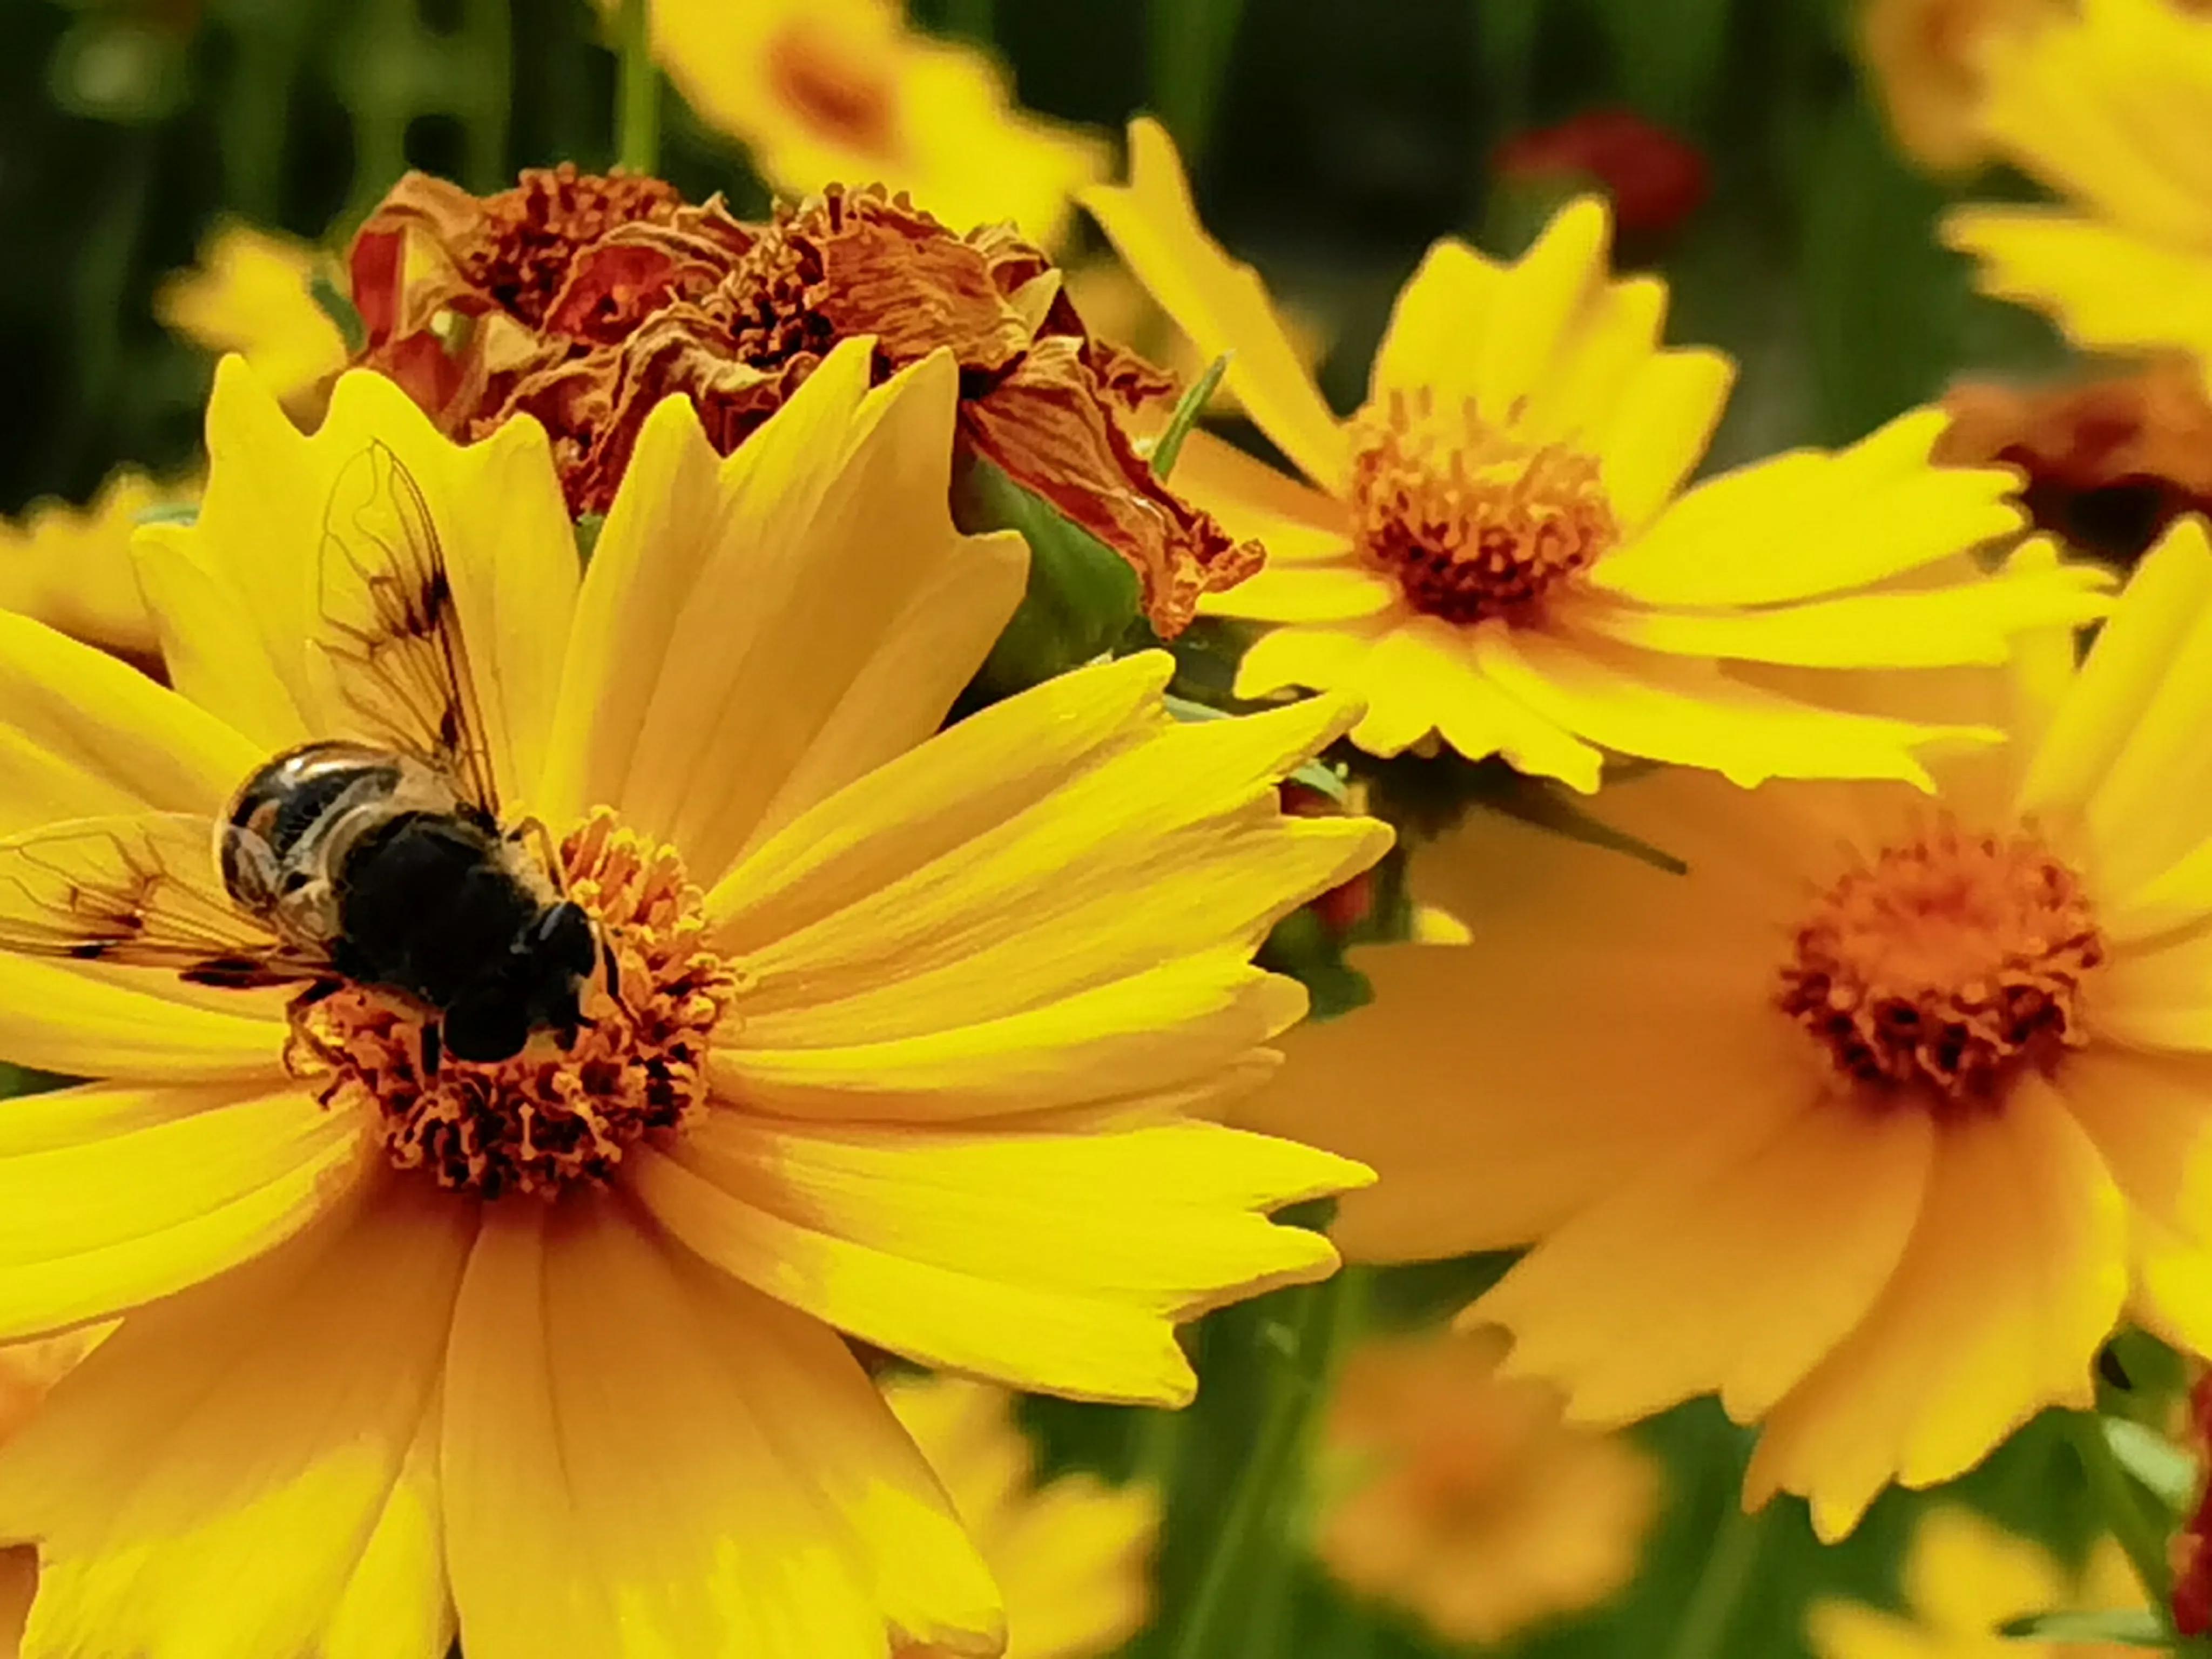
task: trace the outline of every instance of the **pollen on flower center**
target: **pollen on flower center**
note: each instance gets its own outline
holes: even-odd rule
[[[348,986],[307,1013],[306,1032],[331,1068],[319,1097],[335,1109],[371,1102],[382,1115],[386,1150],[398,1168],[426,1170],[441,1187],[493,1197],[513,1191],[551,1195],[575,1180],[605,1181],[632,1143],[653,1132],[677,1130],[706,1103],[710,1036],[733,998],[737,977],[721,957],[702,949],[702,899],[673,848],[650,844],[599,808],[560,846],[567,896],[591,915],[617,963],[619,998],[596,986],[584,1010],[590,1024],[565,1052],[545,1033],[513,1060],[484,1066],[446,1060],[432,1075],[422,1070],[421,1020],[372,992]]]
[[[1526,446],[1487,426],[1468,407],[1451,416],[1437,412],[1429,396],[1395,393],[1357,418],[1351,492],[1357,542],[1365,559],[1396,577],[1410,605],[1455,623],[1528,619],[1557,583],[1587,567],[1619,540],[1619,529],[1594,459],[1564,445]]]
[[[1928,830],[1850,870],[1817,901],[1783,970],[1779,1005],[1820,1042],[1844,1078],[1881,1093],[1911,1094],[1939,1110],[1999,1102],[2004,1085],[2027,1066],[2046,1069],[2084,1040],[2079,1001],[2083,985],[2106,952],[2080,878],[2032,835],[1967,831],[1947,815]]]

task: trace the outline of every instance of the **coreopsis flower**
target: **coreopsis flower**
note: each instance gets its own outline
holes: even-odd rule
[[[1521,183],[1601,187],[1623,233],[1662,236],[1675,229],[1703,204],[1710,190],[1709,171],[1703,153],[1680,136],[1626,107],[1601,107],[1550,126],[1517,133],[1499,147],[1492,163],[1498,178]]]
[[[1984,89],[1984,58],[1996,40],[2027,33],[2066,14],[2068,0],[1861,0],[1856,29],[1859,53],[1898,144],[1921,166],[1938,173],[1964,172],[1985,160],[1989,143],[1978,121]]]
[[[404,178],[358,233],[351,253],[354,294],[369,331],[363,362],[398,379],[456,437],[480,436],[520,412],[547,427],[572,513],[602,513],[612,499],[648,410],[672,392],[690,398],[718,451],[727,453],[787,399],[841,339],[872,338],[878,380],[944,348],[963,372],[957,439],[962,453],[990,461],[1126,559],[1139,576],[1150,620],[1164,635],[1180,631],[1202,592],[1232,584],[1258,568],[1260,549],[1232,541],[1156,480],[1122,423],[1140,411],[1172,406],[1173,381],[1133,357],[1094,340],[1059,293],[1059,278],[1044,253],[1001,226],[957,237],[928,215],[878,188],[830,191],[761,225],[738,222],[716,198],[695,208],[654,179],[585,176],[568,168],[526,172],[518,188],[483,199],[419,173]]]
[[[173,690],[23,619],[0,617],[10,787],[0,792],[0,1054],[94,1080],[1,1114],[0,1340],[122,1316],[121,1327],[0,1452],[0,1534],[40,1546],[33,1651],[444,1654],[454,1629],[474,1659],[725,1652],[880,1659],[887,1642],[995,1653],[998,1596],[939,1488],[844,1340],[1029,1389],[1174,1404],[1194,1385],[1172,1324],[1196,1310],[1331,1269],[1329,1243],[1263,1212],[1365,1178],[1357,1165],[1190,1116],[1263,1073],[1304,993],[1249,963],[1275,918],[1380,854],[1381,826],[1281,817],[1275,784],[1352,717],[1332,703],[1194,726],[1164,712],[1164,653],[1098,665],[937,729],[1022,592],[1018,538],[956,534],[945,503],[957,368],[940,353],[874,389],[866,346],[836,350],[733,457],[720,461],[684,399],[649,418],[584,574],[545,435],[527,420],[457,447],[387,380],[349,373],[311,439],[240,363],[222,366],[208,416],[212,476],[198,523],[140,538]],[[261,875],[234,836],[223,877],[199,828],[291,744],[340,737],[400,750],[430,829],[459,778],[417,729],[466,761],[467,804],[589,921],[601,965],[575,968],[574,1018],[500,1061],[465,1058],[453,1007],[439,1062],[423,1006],[331,970],[288,1006],[282,965],[226,890],[317,891]],[[329,963],[422,924],[350,886]],[[252,794],[252,823],[289,848],[349,800]]]
[[[2196,369],[2187,359],[2167,353],[2132,371],[2099,375],[2045,388],[2021,389],[1988,381],[1954,385],[1943,401],[1954,421],[1935,449],[1939,463],[1972,466],[1999,463],[2019,468],[2026,479],[2020,496],[2036,525],[2088,551],[2121,562],[2133,562],[2185,512],[2212,512],[2212,403]]]
[[[1087,1473],[1069,1473],[1040,1484],[1035,1479],[1035,1454],[1013,1416],[1014,1395],[969,1379],[900,1377],[884,1386],[891,1408],[934,1471],[1005,1597],[1007,1639],[1005,1659],[1089,1659],[1117,1650],[1144,1625],[1150,1604],[1149,1565],[1160,1522],[1160,1495],[1147,1485],[1113,1487]]]
[[[2004,1532],[1990,1521],[1955,1504],[1933,1508],[1917,1522],[1905,1559],[1903,1586],[1905,1610],[1895,1613],[1839,1597],[1818,1598],[1807,1610],[1807,1633],[1816,1659],[1999,1659],[2024,1650],[2054,1659],[2121,1659],[2137,1650],[2118,1644],[2087,1642],[2024,1644],[1999,1634],[2003,1626],[2024,1616],[2057,1611],[2098,1611],[2142,1607],[2142,1593],[2118,1546],[2108,1538],[2100,1541],[2080,1574],[2066,1571],[2039,1544]]]
[[[319,273],[335,275],[335,263],[308,242],[231,221],[216,226],[204,240],[196,266],[171,276],[155,294],[155,313],[166,327],[215,354],[240,353],[288,410],[310,425],[319,418],[331,384],[347,364],[347,347],[337,325],[313,297],[312,284]]]
[[[1257,276],[1205,236],[1166,132],[1142,120],[1131,127],[1133,183],[1083,198],[1122,255],[1205,353],[1234,352],[1227,373],[1252,420],[1306,477],[1296,482],[1200,434],[1183,447],[1175,484],[1235,532],[1265,542],[1267,568],[1201,605],[1206,613],[1276,624],[1243,655],[1235,692],[1255,699],[1291,686],[1358,690],[1369,708],[1352,739],[1372,753],[1393,755],[1435,734],[1471,759],[1499,753],[1517,768],[1594,790],[1605,750],[1714,769],[1744,784],[1776,775],[1923,776],[1913,749],[1946,731],[1788,698],[1729,672],[1731,661],[1858,670],[2002,659],[2018,629],[2094,615],[2097,573],[2054,568],[1983,580],[1966,572],[1930,580],[1929,567],[2018,527],[2009,471],[1934,470],[1927,460],[1946,417],[1915,410],[1847,451],[1790,453],[1682,490],[1722,410],[1734,370],[1720,353],[1657,345],[1667,294],[1656,279],[1609,280],[1607,210],[1593,198],[1570,204],[1519,263],[1500,266],[1456,240],[1438,241],[1400,296],[1360,412],[1340,422],[1294,360]]]
[[[2004,726],[2010,744],[1942,761],[1937,800],[1890,783],[1775,785],[1750,794],[1693,772],[1661,772],[1607,789],[1607,822],[1687,866],[1677,872],[1481,814],[1412,857],[1413,890],[1468,923],[1469,947],[1391,946],[1355,953],[1376,1000],[1292,1046],[1297,1091],[1256,1097],[1242,1120],[1315,1140],[1373,1164],[1379,1187],[1344,1202],[1334,1235],[1349,1255],[1395,1260],[1534,1247],[1464,1317],[1512,1334],[1509,1373],[1546,1377],[1566,1390],[1572,1420],[1609,1426],[1713,1392],[1736,1421],[1761,1425],[1746,1498],[1804,1493],[1822,1536],[1844,1534],[1887,1483],[1923,1487],[1960,1474],[2041,1408],[2090,1404],[2094,1356],[2124,1312],[2198,1352],[2212,1343],[2212,1204],[2194,1153],[2212,1140],[2211,796],[2212,548],[2192,518],[2145,559],[2080,672],[2063,630],[2027,642],[2012,672],[1957,670],[1945,697],[1954,714]],[[1916,693],[1869,679],[1868,696]]]
[[[1946,240],[1981,260],[1980,282],[1993,294],[2046,311],[2073,341],[2087,348],[2179,348],[2212,362],[2212,179],[2198,164],[2196,137],[2212,127],[2212,9],[2174,0],[2081,0],[2063,17],[2023,35],[1991,42],[1979,128],[1993,151],[2057,191],[2061,205],[1977,205],[1954,210],[1943,222]]]
[[[198,491],[194,486],[159,484],[133,468],[111,472],[92,501],[82,508],[49,499],[35,502],[20,520],[0,522],[0,609],[27,614],[76,639],[131,658],[151,661],[158,653],[158,640],[142,597],[130,550],[131,536],[143,517],[162,508],[188,505]]]
[[[762,173],[779,190],[800,197],[855,179],[879,181],[948,223],[975,225],[1011,221],[1030,240],[1057,246],[1070,224],[1073,191],[1103,175],[1110,151],[1101,137],[1019,107],[1004,66],[979,46],[935,39],[909,27],[896,0],[765,0],[738,6],[711,0],[652,0],[652,49],[690,104],[708,122],[745,143]]]
[[[1658,1474],[1649,1457],[1623,1440],[1565,1425],[1556,1394],[1540,1383],[1499,1379],[1495,1371],[1503,1346],[1486,1334],[1379,1339],[1350,1358],[1325,1419],[1322,1455],[1342,1484],[1325,1503],[1316,1547],[1331,1573],[1353,1589],[1411,1607],[1446,1642],[1494,1646],[1540,1620],[1582,1611],[1604,1601],[1633,1578],[1659,1496]]]

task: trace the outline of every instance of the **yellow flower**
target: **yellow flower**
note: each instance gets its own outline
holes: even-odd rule
[[[72,1369],[109,1333],[107,1328],[96,1328],[0,1348],[0,1442],[16,1432],[37,1409],[54,1385]],[[17,1659],[24,1628],[37,1585],[36,1549],[25,1544],[0,1548],[0,1659]]]
[[[2212,1350],[2212,549],[2192,518],[2149,554],[2079,673],[2063,632],[2025,641],[2015,672],[1954,670],[1953,713],[2007,726],[2013,743],[1946,764],[1936,803],[1890,783],[1778,785],[1748,794],[1692,772],[1663,772],[1607,790],[1608,820],[1688,865],[1679,874],[1482,815],[1413,858],[1414,890],[1468,922],[1472,945],[1363,952],[1376,1002],[1292,1043],[1289,1090],[1254,1101],[1243,1118],[1367,1160],[1381,1183],[1346,1200],[1334,1231],[1348,1254],[1400,1259],[1534,1246],[1465,1316],[1512,1332],[1510,1370],[1561,1383],[1574,1420],[1612,1425],[1713,1391],[1736,1421],[1763,1423],[1747,1494],[1805,1493],[1823,1536],[1844,1533],[1887,1482],[1923,1487],[1960,1474],[2041,1407],[2090,1404],[2093,1357],[2124,1310],[2193,1351]],[[2031,545],[2014,562],[2052,562],[2048,545]]]
[[[1034,1453],[1013,1417],[1014,1395],[988,1384],[954,1377],[907,1378],[885,1385],[891,1407],[939,1478],[1005,1597],[1008,1641],[1005,1659],[1086,1659],[1116,1650],[1144,1625],[1150,1604],[1149,1565],[1161,1517],[1158,1494],[1147,1486],[1110,1487],[1091,1474],[1066,1474],[1040,1486],[1034,1482]]]
[[[171,276],[155,295],[155,311],[164,325],[213,353],[240,353],[288,410],[311,424],[319,416],[331,383],[348,363],[346,345],[336,325],[313,296],[310,282],[331,263],[310,243],[232,222],[217,227],[204,242],[197,266]]]
[[[1341,731],[1352,712],[1323,702],[1249,720],[1181,726],[1162,712],[1160,653],[1089,668],[936,731],[1023,592],[1019,540],[958,536],[945,507],[957,371],[940,354],[874,390],[863,343],[836,350],[762,430],[722,461],[682,398],[649,419],[583,575],[544,433],[526,420],[456,447],[389,380],[348,374],[316,435],[301,437],[243,364],[222,365],[208,416],[212,473],[198,523],[139,538],[173,690],[27,622],[0,617],[5,777],[0,933],[35,941],[39,888],[100,894],[86,913],[128,961],[149,907],[223,945],[238,917],[192,829],[276,753],[305,739],[457,726],[496,786],[499,820],[593,923],[606,966],[580,983],[583,1018],[502,1061],[430,1060],[422,1005],[347,983],[287,1019],[284,989],[235,989],[240,947],[179,972],[0,952],[0,1054],[99,1080],[0,1114],[0,1340],[123,1315],[122,1327],[0,1453],[0,1536],[38,1540],[44,1565],[30,1641],[43,1651],[442,1654],[454,1623],[472,1659],[715,1653],[880,1659],[887,1639],[995,1652],[998,1597],[939,1491],[839,1333],[931,1365],[1105,1400],[1179,1403],[1194,1386],[1172,1324],[1206,1306],[1331,1270],[1331,1246],[1263,1212],[1365,1178],[1340,1159],[1187,1116],[1264,1073],[1304,993],[1248,960],[1273,920],[1380,854],[1380,825],[1281,817],[1274,781]],[[340,913],[345,937],[411,921],[355,894]],[[435,661],[459,663],[459,701],[441,693]]]
[[[1657,1472],[1648,1458],[1622,1440],[1565,1425],[1555,1392],[1538,1382],[1500,1380],[1495,1374],[1503,1344],[1484,1334],[1384,1339],[1357,1351],[1347,1364],[1325,1424],[1325,1455],[1345,1471],[1347,1486],[1323,1513],[1317,1548],[1332,1572],[1352,1589],[1412,1607],[1449,1643],[1494,1645],[1540,1620],[1600,1604],[1632,1580],[1658,1498]]]
[[[2212,13],[2172,0],[2081,0],[2075,14],[2027,34],[1991,43],[1982,128],[1991,149],[2058,191],[2065,206],[1975,206],[1955,210],[1944,222],[1946,240],[1982,260],[1982,283],[1994,294],[2047,311],[2077,344],[2095,349],[2178,346],[2212,361],[2212,173],[2203,164],[2203,133],[2212,127]]]
[[[1334,417],[1295,357],[1256,276],[1204,236],[1166,133],[1142,120],[1132,127],[1133,184],[1083,198],[1139,276],[1207,356],[1234,350],[1228,377],[1253,420],[1310,482],[1297,483],[1202,435],[1186,445],[1172,482],[1237,536],[1264,540],[1269,567],[1201,604],[1201,613],[1279,623],[1244,655],[1235,690],[1255,697],[1292,685],[1358,690],[1369,704],[1353,740],[1375,754],[1395,754],[1434,732],[1470,758],[1500,752],[1517,768],[1595,789],[1603,749],[1714,769],[1744,784],[1772,775],[1923,777],[1911,747],[1945,732],[1907,721],[1836,712],[1755,688],[1723,666],[1729,659],[1844,669],[2001,660],[2015,630],[2096,614],[2095,574],[2069,569],[1936,584],[1899,580],[2020,525],[2008,471],[1932,470],[1926,459],[1946,420],[1936,410],[1912,412],[1847,452],[1789,453],[1678,494],[1720,414],[1733,369],[1717,352],[1658,349],[1666,291],[1655,279],[1607,280],[1608,217],[1597,199],[1571,204],[1520,263],[1502,268],[1454,240],[1438,242],[1402,294],[1373,369],[1369,404],[1349,422]]]
[[[1990,40],[2002,33],[2025,30],[2065,14],[2065,0],[1863,0],[1858,27],[1860,51],[1898,143],[1920,163],[1940,173],[1964,170],[1984,159],[1985,142],[1977,123],[1983,91],[1982,59]]]
[[[766,0],[735,6],[725,0],[652,0],[653,51],[688,100],[708,121],[747,144],[763,175],[780,191],[802,197],[832,185],[878,184],[909,193],[918,206],[961,228],[1011,220],[1030,239],[1051,246],[1067,229],[1075,191],[1102,175],[1109,151],[1097,136],[1034,115],[1016,105],[1006,70],[976,47],[934,40],[909,27],[895,0]]]
[[[1808,1632],[1816,1659],[2009,1659],[2026,1650],[2051,1659],[2124,1659],[2136,1649],[2098,1643],[2023,1644],[1997,1634],[2002,1626],[2023,1616],[2051,1611],[2094,1611],[2141,1607],[2143,1596],[2118,1545],[2108,1538],[2099,1543],[2078,1582],[2036,1543],[2002,1532],[1990,1522],[1963,1508],[1947,1505],[1930,1510],[1917,1523],[1905,1565],[1903,1589],[1908,1613],[1894,1613],[1839,1598],[1822,1598],[1808,1609]]]
[[[90,504],[80,509],[56,501],[37,501],[19,521],[0,521],[0,607],[36,618],[78,640],[128,656],[149,660],[158,654],[158,641],[143,600],[131,553],[131,538],[143,516],[162,507],[188,504],[197,489],[159,485],[135,470],[125,468],[110,474]]]

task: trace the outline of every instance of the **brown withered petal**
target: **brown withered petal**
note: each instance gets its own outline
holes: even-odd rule
[[[516,413],[533,415],[550,432],[572,512],[603,512],[611,502],[647,413],[663,397],[682,393],[695,404],[712,441],[726,454],[770,415],[841,338],[874,336],[878,380],[939,349],[951,349],[961,367],[960,441],[1115,549],[1139,574],[1148,618],[1164,636],[1181,631],[1203,593],[1228,587],[1260,567],[1259,545],[1232,543],[1211,518],[1178,500],[1153,477],[1121,422],[1175,396],[1171,377],[1088,336],[1045,254],[1003,226],[957,236],[899,195],[835,187],[763,225],[738,221],[718,198],[694,207],[659,180],[585,175],[568,167],[525,174],[517,189],[483,199],[418,174],[402,181],[356,236],[350,266],[369,341],[358,360],[397,379],[453,436],[479,437]]]
[[[2165,357],[2131,373],[2043,388],[2022,389],[1994,383],[1968,382],[1954,386],[1943,401],[1954,420],[1935,452],[1938,463],[1962,465],[2012,464],[2028,476],[2022,499],[2039,526],[2087,550],[2126,562],[2140,556],[2173,519],[2186,512],[2212,512],[2212,405],[2191,363]]]

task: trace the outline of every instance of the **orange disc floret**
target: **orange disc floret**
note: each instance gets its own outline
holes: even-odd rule
[[[1528,619],[1555,585],[1589,565],[1620,539],[1595,460],[1559,444],[1532,448],[1489,428],[1470,409],[1441,416],[1427,395],[1393,394],[1360,416],[1351,481],[1355,532],[1364,557],[1396,577],[1410,606],[1455,623]]]
[[[1848,870],[1816,902],[1782,971],[1778,1005],[1825,1048],[1842,1079],[1879,1095],[1912,1095],[1940,1109],[1999,1103],[2005,1085],[2025,1066],[2046,1069],[2086,1041],[2079,1004],[2083,984],[2106,957],[2106,948],[2080,877],[2029,831],[2009,836],[1966,830],[1947,814],[1928,830]]]
[[[428,1171],[441,1187],[494,1197],[514,1191],[551,1196],[573,1182],[607,1180],[630,1144],[653,1132],[675,1130],[704,1106],[709,1091],[705,1065],[714,1031],[734,998],[737,979],[728,964],[702,947],[702,896],[673,848],[649,844],[600,808],[561,845],[568,896],[592,917],[616,964],[619,996],[595,987],[586,1010],[590,1022],[567,1050],[543,1034],[514,1060],[483,1066],[446,1059],[434,1073],[423,1070],[421,1017],[370,990],[347,987],[305,1015],[307,1033],[331,1068],[319,1093],[333,1109],[368,1100],[382,1115],[386,1149],[396,1167]]]

